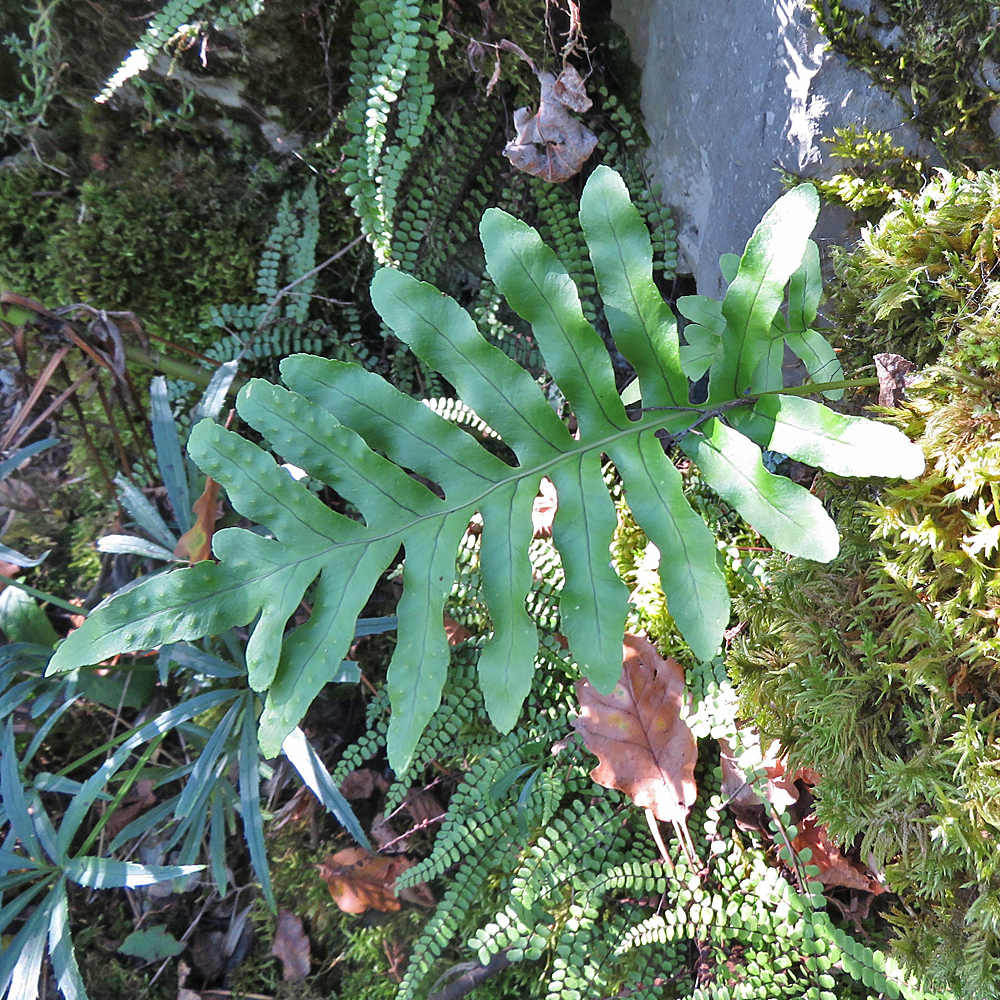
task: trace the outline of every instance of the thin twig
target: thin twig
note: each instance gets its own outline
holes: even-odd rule
[[[387,850],[395,844],[409,837],[410,835],[427,828],[434,824],[444,821],[447,813],[443,812],[441,814],[423,820],[402,834],[378,848],[379,852],[383,852]]]
[[[363,233],[331,256],[278,291],[235,360],[241,361],[246,354],[257,335],[267,326],[282,299],[290,293],[292,289],[314,276],[336,261],[344,256],[366,238]]]

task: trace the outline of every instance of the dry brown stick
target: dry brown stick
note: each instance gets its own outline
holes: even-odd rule
[[[87,380],[96,374],[97,368],[88,368],[84,373],[57,396],[35,420],[20,434],[18,440],[11,446],[16,449],[21,442],[29,437],[55,410],[59,409],[69,396]]]
[[[0,451],[5,450],[9,445],[26,419],[60,363],[71,348],[67,346],[63,346],[52,355],[43,370],[38,377],[27,399],[16,416],[6,430],[0,443]]]

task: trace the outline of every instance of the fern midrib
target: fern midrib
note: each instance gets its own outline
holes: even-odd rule
[[[399,536],[405,536],[416,525],[423,521],[445,518],[468,508],[481,511],[484,500],[494,493],[518,482],[546,475],[548,471],[559,465],[582,459],[596,450],[606,452],[606,447],[625,439],[650,431],[665,429],[676,419],[676,412],[671,412],[665,416],[653,418],[648,421],[636,422],[634,426],[587,442],[581,441],[578,447],[564,451],[554,458],[539,462],[532,466],[513,469],[514,474],[496,481],[476,495],[434,512],[417,516],[404,526],[377,534],[371,534],[362,539],[335,543],[323,551],[331,551],[341,546],[362,543],[366,545]],[[691,405],[689,410],[693,413],[700,413],[717,408]],[[321,553],[313,553],[308,559],[316,558]],[[283,566],[292,565],[284,562]]]

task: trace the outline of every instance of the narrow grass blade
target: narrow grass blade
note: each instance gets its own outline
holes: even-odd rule
[[[243,717],[239,755],[239,781],[240,805],[244,834],[248,847],[252,866],[260,883],[265,900],[273,910],[275,906],[264,839],[263,824],[260,806],[259,773],[260,749],[258,745],[254,716],[248,705]]]
[[[300,728],[296,727],[283,741],[282,750],[303,781],[352,837],[362,846],[370,850],[371,845],[352,809]]]
[[[57,985],[65,1000],[87,1000],[87,994],[77,961],[70,931],[68,898],[66,891],[66,879],[59,880],[53,891],[54,903],[51,912],[48,929],[48,944],[50,960]]]
[[[156,376],[150,384],[151,422],[159,469],[181,534],[189,530],[192,523],[192,508],[185,465],[175,422],[171,409],[166,386],[166,380],[161,376]]]

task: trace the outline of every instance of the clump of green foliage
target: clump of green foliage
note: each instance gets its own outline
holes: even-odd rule
[[[1000,309],[1000,277],[997,273],[1000,234],[1000,173],[990,170],[966,179],[941,170],[914,198],[905,197],[876,224],[863,231],[859,247],[835,256],[835,267],[839,281],[832,310],[846,345],[845,355],[857,365],[870,364],[871,355],[889,350],[921,365],[935,361],[945,348],[962,362],[995,371],[1000,361],[995,331]]]
[[[175,154],[165,167],[154,146],[144,155],[73,182],[40,168],[0,171],[0,244],[19,250],[2,256],[0,279],[5,287],[54,305],[83,301],[101,308],[135,311],[152,332],[183,341],[195,340],[205,307],[252,298],[256,246],[265,234],[259,196],[240,168],[225,164],[210,154]]]
[[[1000,703],[1000,499],[996,484],[1000,475],[1000,362],[995,339],[998,174],[986,172],[964,181],[943,173],[914,200],[902,200],[837,265],[842,281],[838,313],[852,320],[850,344],[893,350],[934,365],[913,376],[905,399],[889,417],[922,447],[928,464],[922,477],[906,483],[852,487],[827,477],[822,488],[844,538],[842,555],[830,568],[798,561],[741,596],[741,616],[750,624],[730,658],[745,713],[789,748],[793,765],[809,762],[822,769],[822,780],[814,791],[818,817],[837,841],[870,854],[901,901],[891,918],[899,935],[894,947],[918,973],[965,996],[1000,997],[995,969],[1000,958],[996,916],[1000,879],[994,846],[1000,831],[994,763],[1000,742],[996,721]]]
[[[692,731],[704,739],[738,736],[718,653],[730,603],[713,533],[689,504],[676,463],[685,451],[711,487],[781,549],[829,561],[837,552],[837,533],[819,501],[800,486],[765,470],[761,449],[770,446],[850,474],[875,470],[903,475],[923,467],[922,457],[897,430],[839,413],[782,388],[779,359],[785,344],[814,339],[817,250],[807,237],[820,206],[808,185],[789,193],[767,214],[734,266],[726,299],[707,317],[710,401],[692,406],[673,313],[653,284],[653,245],[621,177],[600,167],[584,189],[580,220],[613,333],[637,369],[645,412],[631,421],[615,386],[608,350],[588,322],[568,270],[530,227],[495,209],[484,217],[480,234],[492,276],[510,304],[532,326],[548,365],[579,421],[580,439],[572,437],[531,376],[486,342],[454,300],[396,268],[379,270],[371,293],[386,322],[465,396],[520,460],[512,467],[453,424],[356,365],[298,355],[281,366],[292,392],[255,379],[241,393],[238,412],[290,460],[358,506],[365,524],[331,511],[258,447],[206,420],[193,431],[188,445],[242,515],[265,522],[276,538],[233,527],[216,534],[213,561],[143,581],[98,609],[55,653],[48,670],[63,672],[125,648],[166,645],[189,661],[192,632],[241,635],[236,687],[205,692],[230,706],[210,739],[213,754],[238,728],[239,796],[251,861],[266,898],[273,901],[254,794],[257,742],[285,754],[334,809],[337,778],[319,770],[296,723],[331,680],[329,668],[359,635],[356,616],[403,543],[406,557],[395,625],[398,639],[382,692],[369,709],[370,732],[345,753],[340,772],[385,751],[403,791],[435,762],[460,760],[465,780],[454,792],[430,854],[396,885],[452,876],[414,948],[400,993],[413,998],[462,937],[483,964],[502,952],[511,964],[545,961],[544,993],[552,1000],[576,1000],[585,988],[606,995],[668,976],[681,996],[773,995],[828,1000],[853,992],[850,979],[911,998],[921,993],[885,956],[845,934],[832,920],[814,874],[791,848],[791,821],[776,821],[789,879],[767,863],[768,846],[737,841],[717,785],[711,741],[700,783],[704,793],[673,858],[653,861],[653,845],[620,796],[591,787],[591,757],[567,741],[573,680],[584,674],[605,691],[620,678],[627,593],[606,558],[617,518],[599,463],[602,452],[612,456],[639,523],[660,551],[660,599],[691,649]],[[456,596],[475,604],[483,638],[454,658],[445,640],[441,614]],[[532,540],[531,511],[544,471],[560,496],[549,544]],[[180,805],[224,790],[217,782],[181,793]],[[443,489],[432,493],[393,463],[403,461]],[[284,631],[307,590],[310,619]],[[182,480],[167,488],[175,511],[187,510]],[[189,863],[199,855],[191,824],[183,822],[173,837],[190,837]],[[173,533],[164,529],[159,558],[172,558]],[[212,878],[225,880],[209,832]],[[265,697],[255,731],[252,688]],[[667,457],[660,432],[666,430],[680,451]],[[479,511],[483,527],[468,544],[470,519]],[[137,540],[103,542],[139,552]],[[357,666],[348,662],[340,675],[355,682]],[[705,942],[695,960],[689,943]]]
[[[873,131],[865,126],[851,125],[841,128],[835,128],[833,136],[822,140],[831,146],[830,156],[844,162],[841,171],[826,180],[814,181],[822,197],[827,201],[842,204],[863,216],[882,213],[896,198],[898,192],[918,190],[922,181],[922,163],[907,152],[905,148],[894,144],[893,138],[885,132]]]
[[[992,909],[999,884],[993,842],[1000,830],[993,805],[998,791],[991,762],[999,749],[995,721],[1000,702],[997,667],[995,548],[983,540],[997,531],[990,484],[983,479],[963,496],[955,477],[955,450],[985,458],[990,421],[967,421],[972,408],[985,402],[987,385],[977,394],[969,380],[955,376],[926,389],[906,412],[908,430],[920,433],[931,469],[921,481],[874,492],[827,483],[827,500],[836,504],[844,544],[842,556],[830,568],[798,560],[759,591],[747,590],[740,599],[740,614],[749,626],[729,659],[745,714],[789,749],[792,767],[809,762],[822,770],[822,780],[815,790],[817,816],[838,843],[856,846],[863,858],[870,855],[902,902],[892,917],[899,935],[893,946],[917,973],[964,996],[999,996],[993,969],[1000,951]]]
[[[913,123],[932,141],[951,164],[980,168],[996,161],[998,141],[990,125],[990,115],[998,105],[993,81],[984,78],[985,68],[1000,61],[1000,28],[995,5],[985,0],[937,0],[927,3],[910,0],[885,0],[862,10],[841,0],[810,0],[810,5],[833,48],[871,76],[875,82],[898,97],[904,106],[914,106]]]

